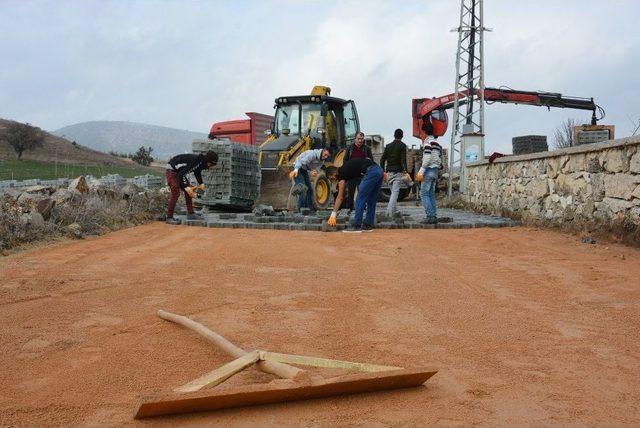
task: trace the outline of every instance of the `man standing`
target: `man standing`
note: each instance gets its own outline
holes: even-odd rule
[[[300,192],[298,199],[298,211],[302,208],[309,208],[315,211],[313,195],[314,194],[312,182],[309,173],[309,171],[314,179],[318,173],[318,169],[322,166],[324,161],[330,157],[332,153],[331,148],[322,148],[324,149],[308,150],[300,154],[296,159],[293,170],[289,174],[289,178],[294,180],[297,185],[303,185],[307,188],[306,192]]]
[[[406,144],[402,142],[403,134],[402,129],[396,129],[394,133],[394,141],[385,146],[384,152],[381,158],[381,166],[385,174],[385,178],[391,187],[391,193],[387,209],[387,214],[392,217],[395,212],[397,205],[397,201],[399,194],[402,181],[410,179],[407,169],[407,165],[406,158],[407,148]]]
[[[426,215],[425,223],[429,224],[437,224],[437,213],[435,193],[439,170],[442,166],[442,147],[434,140],[423,145],[423,152],[422,165],[417,175],[417,179],[421,183],[421,196]]]
[[[201,218],[193,212],[193,200],[196,190],[204,190],[204,186],[201,173],[205,169],[211,169],[217,164],[218,158],[217,153],[210,151],[205,154],[182,154],[174,156],[169,160],[165,174],[167,182],[171,192],[171,196],[168,205],[167,222],[171,224],[178,224],[179,222],[173,217],[175,207],[180,195],[181,190],[184,194],[187,210],[187,219],[193,220]],[[198,185],[191,188],[187,175],[193,172]]]
[[[354,143],[348,147],[345,153],[344,162],[345,162],[351,159],[362,158],[362,159],[367,158],[373,160],[373,156],[371,148],[364,143],[365,137],[363,132],[359,131],[356,135]],[[351,211],[354,207],[354,201],[355,191],[361,182],[359,177],[348,182],[348,186],[347,199],[345,207]]]
[[[364,231],[368,232],[372,231],[375,221],[375,216],[376,204],[379,198],[384,174],[382,168],[369,158],[354,158],[344,163],[342,167],[338,168],[336,179],[338,180],[338,195],[337,195],[334,208],[328,221],[328,226],[336,226],[337,222],[337,214],[344,199],[346,185],[349,180],[356,178],[361,178],[360,184],[358,188],[358,197],[356,201],[355,214],[353,224],[343,232],[350,232],[355,233]],[[366,210],[366,216],[363,223],[365,208]]]

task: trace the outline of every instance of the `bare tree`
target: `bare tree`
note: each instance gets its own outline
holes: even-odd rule
[[[634,120],[629,116],[627,116],[629,120],[632,124],[632,131],[631,136],[635,136],[640,130],[640,119],[637,120],[637,122]]]
[[[19,161],[24,151],[33,150],[43,145],[44,140],[44,136],[40,128],[34,127],[27,123],[25,124],[16,122],[9,125],[5,134],[1,139],[5,141],[14,149],[17,154]]]
[[[576,145],[576,142],[573,141],[573,129],[577,124],[576,120],[572,118],[569,118],[561,124],[554,132],[555,143],[554,144],[557,149],[566,148]]]

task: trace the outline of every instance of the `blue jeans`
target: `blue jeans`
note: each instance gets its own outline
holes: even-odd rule
[[[366,217],[364,221],[365,224],[373,226],[375,222],[375,216],[376,204],[380,196],[383,179],[383,171],[381,167],[377,165],[372,165],[367,170],[358,188],[358,195],[356,201],[355,213],[353,223],[353,227],[361,227],[363,223],[363,217],[366,206]]]
[[[438,168],[427,168],[424,173],[424,178],[421,187],[421,195],[423,204],[427,217],[437,217],[437,212],[435,194],[437,180],[438,178]]]
[[[298,197],[298,209],[303,208],[307,208],[314,209],[313,196],[313,189],[308,170],[300,168],[298,174],[294,179],[296,184],[304,184],[307,188],[307,193],[301,193]]]

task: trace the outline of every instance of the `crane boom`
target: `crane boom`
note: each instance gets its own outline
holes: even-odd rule
[[[598,120],[604,118],[604,110],[594,103],[593,98],[587,98],[564,96],[559,93],[514,90],[509,88],[484,88],[484,100],[488,103],[499,102],[559,108],[566,108],[592,111],[591,125],[596,125]],[[433,98],[421,98],[412,100],[413,131],[414,136],[423,140],[429,135],[436,136],[442,136],[446,132],[448,121],[446,111],[454,106],[455,94],[452,93],[441,97]],[[479,97],[479,91],[473,91],[473,97],[469,97],[469,91],[460,91],[459,104],[465,104],[471,99]],[[596,111],[600,112],[601,116],[597,117]]]

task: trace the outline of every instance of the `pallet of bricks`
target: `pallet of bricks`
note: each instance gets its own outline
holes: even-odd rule
[[[205,192],[195,201],[209,207],[225,207],[246,210],[250,210],[260,194],[261,171],[259,163],[259,147],[236,143],[227,139],[216,139],[212,140],[195,140],[192,144],[193,153],[205,153],[211,150],[218,154],[218,164],[210,171],[203,171],[203,179],[205,186]]]

